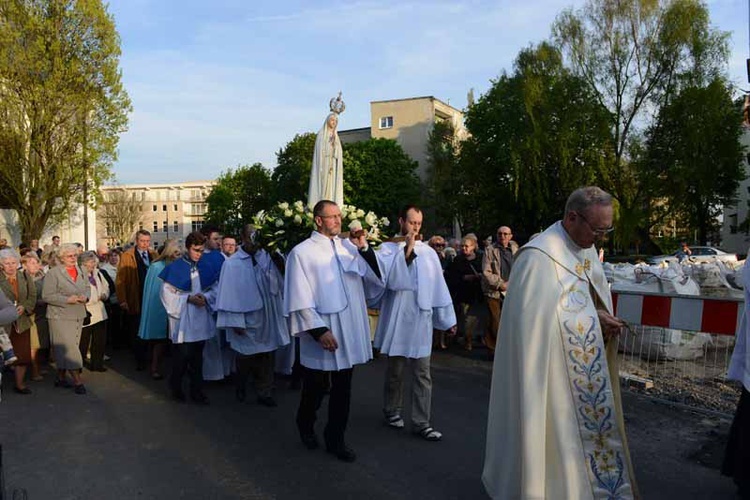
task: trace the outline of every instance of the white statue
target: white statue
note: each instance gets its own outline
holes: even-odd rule
[[[308,206],[312,209],[317,202],[323,199],[332,200],[340,206],[344,203],[343,194],[343,157],[341,143],[337,133],[338,116],[346,108],[339,92],[338,98],[332,99],[329,104],[331,111],[317,135],[314,152],[308,194]]]

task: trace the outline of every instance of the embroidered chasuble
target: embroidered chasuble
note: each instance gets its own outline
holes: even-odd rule
[[[496,350],[490,399],[485,457],[482,479],[489,496],[498,499],[620,499],[637,498],[623,422],[616,360],[617,342],[615,338],[605,346],[596,308],[612,312],[611,295],[594,247],[582,249],[572,242],[559,221],[521,249],[516,256],[501,319],[502,341]]]

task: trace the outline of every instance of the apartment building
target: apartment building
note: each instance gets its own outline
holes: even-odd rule
[[[169,238],[175,238],[182,243],[189,233],[202,227],[207,207],[206,198],[215,184],[214,180],[163,184],[140,184],[105,186],[100,189],[103,201],[97,209],[96,228],[97,241],[103,241],[111,245],[124,244],[132,240],[134,233],[139,229],[146,229],[152,234],[152,245],[156,248]]]

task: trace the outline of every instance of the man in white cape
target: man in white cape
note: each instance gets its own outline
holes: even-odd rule
[[[433,329],[455,332],[456,328],[455,310],[443,275],[441,263],[436,253],[429,245],[417,240],[423,218],[422,212],[417,206],[407,205],[400,213],[399,222],[404,242],[385,242],[377,253],[386,288],[382,301],[378,324],[373,345],[388,357],[384,395],[384,412],[386,424],[399,430],[405,426],[402,416],[404,393],[404,369],[410,363],[412,376],[411,413],[412,431],[429,441],[439,441],[443,434],[431,427],[431,403],[432,383],[430,369]]]
[[[182,259],[175,260],[163,270],[159,277],[164,281],[161,292],[161,299],[168,316],[170,339],[175,346],[172,371],[169,382],[173,398],[179,401],[184,401],[185,397],[182,387],[185,373],[189,373],[191,398],[198,404],[208,404],[208,399],[202,391],[203,353],[205,342],[216,335],[216,324],[213,312],[216,296],[216,287],[221,267],[216,260],[203,253],[206,238],[199,232],[192,232],[185,239],[186,252]]]
[[[494,499],[624,499],[637,497],[624,427],[616,361],[618,333],[625,324],[612,315],[611,295],[593,243],[612,230],[612,197],[597,187],[585,187],[574,191],[567,201],[564,218],[520,249],[515,259],[500,326],[503,336],[496,349],[489,408],[485,459],[482,477],[487,492]]]
[[[300,361],[303,368],[303,385],[297,419],[301,440],[308,449],[316,449],[319,445],[314,429],[317,412],[330,382],[328,421],[324,433],[327,451],[343,461],[353,462],[357,455],[346,445],[344,436],[349,414],[353,366],[367,362],[372,358],[367,310],[367,302],[378,300],[383,290],[375,255],[363,236],[343,239],[338,236],[341,230],[341,210],[330,200],[320,200],[313,209],[316,230],[310,237],[292,249],[287,260],[284,294],[284,310],[289,319],[290,333],[300,338]]]
[[[217,313],[217,328],[224,329],[228,344],[236,354],[236,396],[239,401],[245,401],[247,380],[252,372],[258,403],[272,408],[277,405],[272,393],[274,378],[274,352],[280,347],[291,343],[286,320],[283,314],[283,276],[268,252],[255,246],[252,240],[254,227],[246,224],[242,232],[242,246],[224,262],[218,287],[216,307]]]

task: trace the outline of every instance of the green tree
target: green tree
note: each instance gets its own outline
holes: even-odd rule
[[[238,236],[244,224],[251,222],[253,217],[258,211],[269,209],[273,202],[273,185],[270,172],[260,163],[256,163],[251,166],[239,166],[236,170],[229,169],[220,176],[206,199],[208,207],[205,216],[206,222],[219,226],[225,233]]]
[[[683,215],[691,227],[697,229],[699,243],[705,244],[710,231],[716,227],[718,215],[723,205],[736,203],[735,197],[740,182],[745,178],[743,162],[744,148],[739,141],[741,130],[739,115],[732,98],[731,90],[722,78],[716,78],[704,87],[686,87],[668,104],[661,109],[655,124],[648,131],[646,144],[647,152],[643,170],[649,174],[653,196],[673,215]]]
[[[503,74],[467,113],[466,122],[472,137],[462,146],[461,161],[464,178],[460,188],[464,198],[477,198],[463,204],[464,219],[468,227],[487,234],[501,224],[511,225],[517,234],[527,236],[542,229],[559,219],[568,194],[577,187],[594,182],[603,175],[609,138],[608,115],[582,80],[564,68],[560,52],[546,42],[523,50],[516,57],[513,75]],[[484,218],[484,222],[468,215],[473,210]]]
[[[422,203],[434,216],[431,226],[438,227],[451,227],[455,219],[462,220],[461,213],[463,185],[462,171],[459,167],[459,159],[460,145],[456,137],[454,128],[448,120],[435,123],[428,137],[427,150],[427,181],[425,186],[426,190]]]
[[[276,201],[285,201],[307,200],[309,182],[312,165],[312,160],[315,147],[316,133],[309,132],[297,135],[281,149],[277,153],[277,165],[273,172],[272,177]]]
[[[648,184],[640,182],[639,160],[631,154],[642,150],[637,143],[649,121],[648,113],[666,104],[682,85],[719,74],[728,54],[727,34],[711,28],[707,6],[698,0],[590,0],[575,13],[571,8],[562,12],[553,26],[553,38],[557,45],[562,47],[574,72],[583,79],[600,104],[609,111],[611,132],[611,164],[600,185],[614,195],[618,202],[618,234],[626,243],[638,240],[648,241],[649,217]]]
[[[8,0],[0,3],[0,190],[4,207],[18,211],[22,240],[38,239],[46,225],[60,221],[70,214],[72,206],[83,203],[93,204],[98,187],[110,177],[120,133],[125,130],[131,105],[122,84],[119,66],[120,42],[113,19],[100,0]]]
[[[344,145],[343,153],[344,175],[344,194],[345,202],[367,211],[374,211],[379,217],[387,216],[393,223],[400,208],[405,204],[418,202],[420,194],[420,182],[416,173],[417,163],[409,157],[395,140],[385,139],[371,139],[369,140]]]

